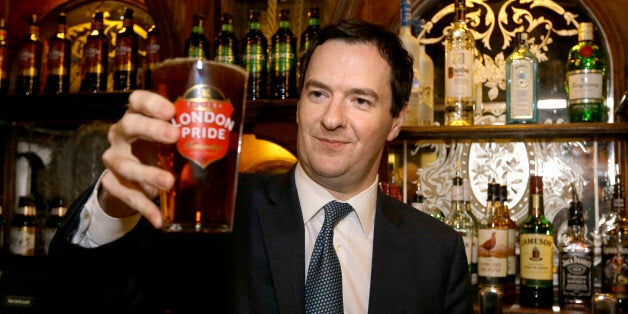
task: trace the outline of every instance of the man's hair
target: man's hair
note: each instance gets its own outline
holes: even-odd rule
[[[320,29],[319,33],[314,37],[312,42],[301,58],[300,65],[299,93],[301,93],[304,85],[305,75],[312,55],[316,48],[327,41],[335,39],[351,44],[354,43],[370,43],[375,45],[378,49],[381,55],[389,65],[391,69],[390,85],[392,93],[392,98],[391,115],[396,118],[409,99],[413,80],[413,60],[411,55],[404,49],[402,44],[397,35],[384,27],[379,25],[356,19],[345,19],[336,24],[326,26]]]

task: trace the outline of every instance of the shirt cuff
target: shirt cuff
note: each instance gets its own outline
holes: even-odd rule
[[[80,212],[80,220],[78,228],[72,239],[72,243],[76,244],[82,247],[89,248],[94,248],[114,241],[122,237],[136,226],[141,216],[140,212],[130,217],[120,218],[112,217],[105,213],[98,201],[98,189],[100,188],[102,175],[107,172],[105,170],[97,182],[90,196]]]

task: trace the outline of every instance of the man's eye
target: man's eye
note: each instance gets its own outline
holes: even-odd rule
[[[356,98],[355,101],[358,105],[363,106],[368,106],[370,105],[370,101],[366,99],[362,98]]]
[[[318,91],[311,91],[310,94],[311,97],[315,98],[319,98],[323,97],[324,94],[322,92]]]

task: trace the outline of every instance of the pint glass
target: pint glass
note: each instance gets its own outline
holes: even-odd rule
[[[164,222],[163,229],[168,232],[191,232],[210,233],[231,232],[233,225],[233,221],[240,146],[245,110],[245,95],[248,73],[240,67],[203,59],[189,58],[176,58],[163,61],[152,71],[152,89],[172,101],[177,112],[171,122],[180,128],[180,137],[176,144],[169,145],[159,144],[158,165],[172,173],[176,179],[174,187],[169,190],[160,192],[159,202]]]

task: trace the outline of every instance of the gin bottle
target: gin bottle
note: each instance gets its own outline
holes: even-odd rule
[[[604,85],[606,66],[603,52],[594,42],[593,24],[588,22],[579,23],[578,39],[579,43],[572,47],[569,53],[567,65],[567,86],[569,118],[570,122],[601,122],[605,121],[605,107],[603,102],[604,94]]]
[[[538,61],[528,47],[528,34],[525,32],[518,32],[516,36],[517,47],[513,53],[507,58],[506,65],[506,81],[507,85],[506,92],[506,120],[508,124],[523,123],[538,123],[538,117],[537,99],[538,95]]]
[[[455,20],[452,28],[447,31],[444,42],[445,54],[445,67],[444,71],[445,91],[445,119],[444,124],[450,126],[468,126],[474,124],[474,95],[473,90],[474,86],[473,75],[474,56],[475,46],[474,36],[466,24],[465,15],[465,8],[466,4],[465,0],[455,0]]]

